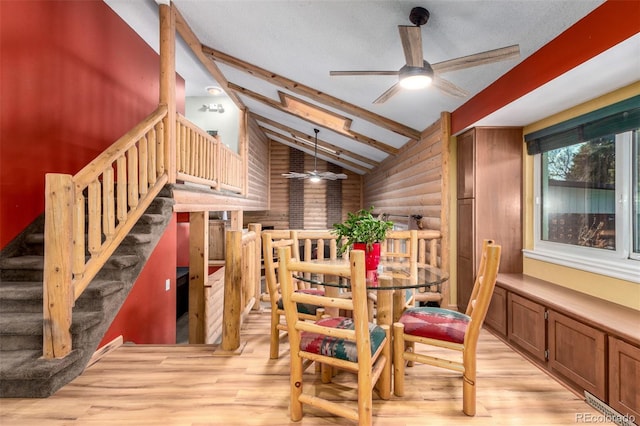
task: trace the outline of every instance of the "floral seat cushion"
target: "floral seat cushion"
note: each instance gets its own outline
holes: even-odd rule
[[[404,325],[404,332],[411,335],[447,341],[455,343],[463,343],[466,330],[470,320],[470,316],[454,311],[440,308],[430,307],[417,307],[407,309],[402,315],[399,321]]]
[[[328,336],[310,332],[302,332],[300,348],[303,351],[336,358],[353,362],[358,362],[356,342]],[[353,330],[354,326],[353,319],[345,317],[332,317],[330,318],[324,318],[316,322],[316,324],[332,328]],[[386,337],[386,333],[382,328],[375,324],[369,322],[369,329],[372,355],[376,352]]]
[[[297,303],[297,308],[299,313],[307,314],[311,315],[315,315],[317,310],[320,306],[309,304],[301,303]],[[301,290],[297,290],[296,292],[314,295],[324,296],[324,290],[314,289],[303,289]],[[277,302],[278,309],[283,310],[283,302],[281,297]]]

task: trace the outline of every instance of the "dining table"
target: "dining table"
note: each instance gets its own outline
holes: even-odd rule
[[[418,264],[408,261],[381,258],[377,270],[366,271],[366,287],[368,292],[375,295],[376,305],[375,317],[377,324],[390,326],[399,319],[413,291],[427,291],[441,293],[441,285],[450,278],[446,272],[436,267],[425,264]],[[324,286],[325,294],[329,296],[340,297],[340,295],[350,291],[350,280],[329,275],[305,274],[295,278],[313,285]],[[320,263],[327,265],[343,265],[349,261],[343,257],[338,259],[327,259],[311,260],[311,262]],[[326,312],[332,316],[338,313]]]

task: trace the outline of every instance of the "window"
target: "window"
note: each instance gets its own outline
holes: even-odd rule
[[[640,97],[636,97],[634,102],[608,108],[534,134],[525,136],[529,153],[535,154],[534,165],[535,198],[534,219],[534,250],[524,253],[529,257],[640,283],[640,107]]]

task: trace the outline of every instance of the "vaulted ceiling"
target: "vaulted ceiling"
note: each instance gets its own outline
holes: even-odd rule
[[[548,2],[533,0],[335,1],[215,0],[173,0],[179,12],[178,25],[184,37],[187,32],[202,44],[202,51],[195,55],[183,38],[179,40],[177,50],[177,71],[186,80],[186,96],[208,96],[204,87],[219,84],[238,106],[246,107],[262,128],[268,138],[313,154],[313,127],[320,127],[319,145],[330,149],[318,151],[318,157],[362,174],[415,138],[445,111],[452,112],[602,4],[604,0],[559,0]],[[543,87],[488,115],[474,125],[525,125],[557,112],[640,79],[640,39],[637,35],[626,42],[551,82],[549,87]],[[372,102],[398,81],[396,75],[330,76],[332,70],[381,70],[398,71],[406,62],[398,26],[411,24],[409,14],[414,6],[425,7],[431,13],[428,22],[420,28],[423,58],[433,65],[455,58],[512,45],[519,45],[519,57],[447,72],[439,75],[468,93],[463,97],[453,96],[434,86],[419,90],[400,90],[382,104]],[[158,50],[158,5],[152,0],[105,0],[149,45]]]

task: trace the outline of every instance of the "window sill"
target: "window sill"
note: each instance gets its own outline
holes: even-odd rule
[[[596,259],[589,257],[580,256],[551,250],[538,249],[534,250],[523,250],[523,255],[527,258],[555,264],[611,277],[636,283],[640,283],[640,261],[628,259],[604,259],[600,258]]]

